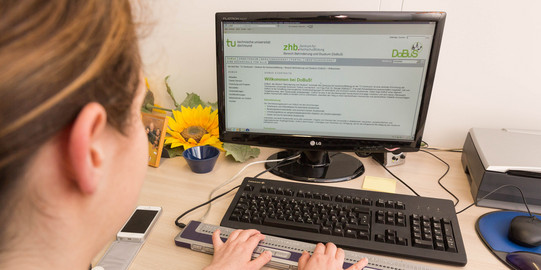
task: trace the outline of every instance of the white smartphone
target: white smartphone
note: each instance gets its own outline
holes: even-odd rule
[[[154,206],[138,206],[128,220],[117,234],[117,240],[121,241],[138,242],[143,242],[146,238],[151,229],[156,222],[161,213],[162,208]]]

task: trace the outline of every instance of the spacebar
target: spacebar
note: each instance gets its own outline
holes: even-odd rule
[[[273,227],[277,227],[290,229],[297,230],[320,233],[319,232],[319,225],[310,224],[293,222],[276,219],[269,218],[265,218],[263,225],[267,225]]]

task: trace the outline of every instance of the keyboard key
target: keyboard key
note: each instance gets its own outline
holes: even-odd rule
[[[388,243],[395,244],[395,239],[394,235],[387,235],[385,239],[385,242]]]
[[[324,234],[331,234],[332,232],[332,231],[331,227],[326,226],[322,226],[321,229],[321,233]]]
[[[368,198],[364,198],[361,200],[362,204],[362,205],[371,206],[372,204],[372,203]]]
[[[260,217],[256,216],[252,217],[251,223],[257,224],[261,224],[262,221]]]
[[[368,226],[370,225],[360,225],[350,224],[346,224],[344,228],[358,231],[364,231],[369,232],[370,227]]]
[[[370,233],[366,231],[359,231],[358,234],[358,239],[369,240],[370,240]]]
[[[345,235],[347,237],[352,238],[356,238],[357,236],[357,232],[353,230],[347,229]]]
[[[240,216],[237,214],[234,213],[230,215],[230,220],[237,221],[241,220],[240,219]]]
[[[396,225],[404,227],[406,226],[406,223],[405,218],[397,218],[396,223]]]
[[[353,212],[364,214],[370,214],[370,208],[366,207],[362,207],[359,206],[352,208]]]
[[[397,237],[396,240],[396,244],[406,246],[407,244],[407,239],[406,239],[402,237]]]
[[[443,250],[441,251],[445,250],[445,247],[443,242],[441,241],[436,241],[434,244],[434,249],[439,250]]]
[[[444,224],[444,228],[443,232],[445,236],[449,236],[451,237],[453,236],[452,229],[451,225],[449,224]]]
[[[451,237],[447,237],[446,236],[445,241],[446,250],[450,252],[457,252],[456,246],[453,238]]]
[[[287,221],[276,219],[269,218],[265,218],[263,222],[263,225],[267,225],[275,227],[297,230],[320,233],[319,232],[320,227],[319,225],[300,223]]]
[[[343,230],[340,228],[335,228],[332,233],[333,235],[338,236],[343,236]]]
[[[413,241],[413,245],[416,247],[424,248],[428,249],[432,249],[432,241],[418,239],[414,239]]]

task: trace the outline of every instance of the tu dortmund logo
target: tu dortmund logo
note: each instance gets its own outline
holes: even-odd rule
[[[228,39],[227,38],[226,43],[227,47],[236,47],[237,43],[236,41],[231,41]]]

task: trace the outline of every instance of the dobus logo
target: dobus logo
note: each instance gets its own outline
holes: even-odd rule
[[[393,49],[392,52],[392,57],[395,58],[414,58],[418,57],[419,53],[422,49],[423,47],[421,43],[419,42],[415,42],[411,47],[411,49],[404,49],[401,51],[400,51],[397,49]]]

